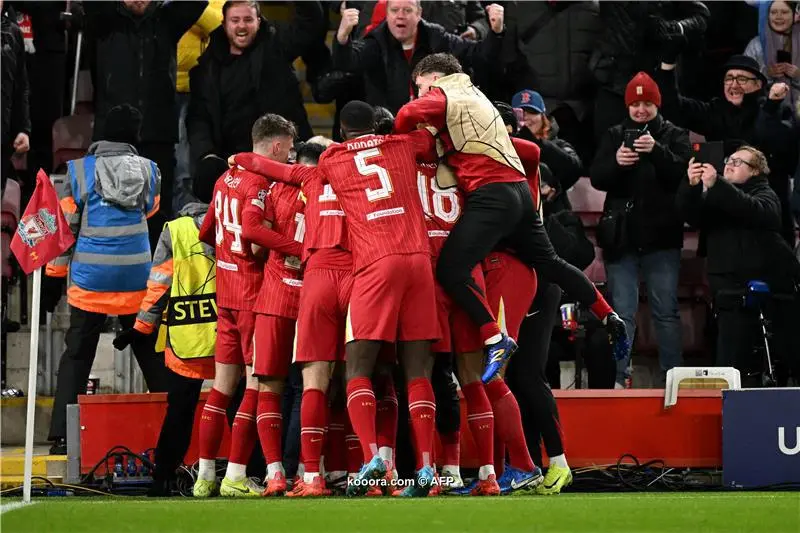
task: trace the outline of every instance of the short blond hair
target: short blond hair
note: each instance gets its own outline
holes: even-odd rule
[[[318,135],[311,138],[306,142],[310,143],[319,144],[327,148],[335,142],[328,138],[321,135]]]
[[[736,151],[743,151],[749,153],[751,157],[750,166],[757,171],[759,175],[769,175],[770,171],[768,164],[768,161],[764,153],[752,146],[742,146]]]

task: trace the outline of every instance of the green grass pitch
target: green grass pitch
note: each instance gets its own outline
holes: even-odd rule
[[[40,500],[32,505],[8,509],[17,499],[3,498],[0,525],[3,533],[77,533],[81,532],[102,533],[218,532],[235,533],[300,532],[329,533],[337,531],[356,532],[502,532],[506,531],[560,533],[586,532],[591,533],[613,532],[794,533],[800,532],[800,493],[650,493],[646,494],[566,494],[554,497],[521,496],[496,498],[445,497],[409,500],[390,498],[345,500],[341,499],[200,500],[182,499],[158,500],[141,498],[55,498]]]

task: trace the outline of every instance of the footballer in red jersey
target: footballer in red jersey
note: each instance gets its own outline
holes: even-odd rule
[[[248,379],[247,388],[233,425],[228,470],[219,489],[216,481],[215,462],[225,423],[225,412],[233,393],[241,378],[243,365],[252,366],[252,342],[255,325],[254,307],[263,276],[264,262],[256,256],[260,247],[296,254],[301,252],[300,244],[284,237],[272,230],[269,218],[273,216],[267,199],[269,184],[263,176],[233,167],[219,178],[214,188],[212,201],[200,231],[200,237],[204,242],[215,244],[217,271],[218,326],[215,382],[204,408],[200,424],[200,470],[194,493],[196,497],[207,497],[219,490],[220,494],[231,496],[259,496],[262,488],[245,477],[245,468],[255,441],[254,435],[258,382],[253,378]],[[253,128],[254,151],[270,156],[288,158],[294,131],[274,127],[274,116],[267,115],[256,122]]]
[[[346,215],[350,247],[353,253],[355,277],[350,301],[346,353],[348,410],[353,427],[361,442],[365,463],[358,475],[361,481],[386,476],[386,465],[378,453],[375,424],[376,402],[371,380],[381,344],[399,342],[399,354],[407,379],[412,432],[417,458],[417,482],[402,492],[407,496],[427,496],[434,473],[431,466],[435,409],[435,400],[429,377],[433,361],[429,345],[440,336],[436,322],[435,291],[424,217],[417,187],[416,160],[418,156],[429,158],[435,145],[430,132],[422,130],[406,135],[375,135],[375,114],[372,107],[362,101],[351,101],[341,111],[341,122],[344,142],[329,148],[321,157],[318,169],[332,187]],[[362,495],[369,487],[365,483],[348,485],[348,495]]]
[[[480,327],[487,354],[486,368],[482,377],[485,383],[495,376],[517,347],[515,340],[500,331],[486,298],[476,285],[470,273],[501,241],[506,241],[522,261],[572,294],[605,322],[617,356],[627,353],[629,344],[623,323],[584,274],[557,256],[545,232],[526,181],[525,170],[496,109],[463,72],[457,58],[442,53],[429,55],[417,64],[412,76],[421,97],[405,105],[398,113],[395,126],[399,133],[416,130],[421,124],[435,129],[444,147],[444,160],[453,170],[458,185],[466,194],[465,212],[450,234],[437,263],[437,277],[444,288]]]
[[[334,362],[344,362],[345,326],[353,279],[353,266],[352,255],[348,249],[348,239],[344,213],[332,188],[314,168],[326,146],[310,141],[299,146],[297,150],[298,165],[284,165],[256,155],[244,153],[233,156],[233,162],[273,179],[300,187],[306,203],[305,209],[306,237],[304,241],[304,280],[300,298],[295,355],[295,361],[303,365],[303,396],[301,404],[301,456],[305,471],[302,479],[298,481],[289,496],[319,496],[325,494],[325,485],[319,474],[326,415],[328,408],[326,394],[329,388]],[[333,417],[339,407],[338,402],[333,402],[330,407]],[[396,417],[387,421],[387,425],[396,426]],[[394,399],[393,390],[390,397],[387,401]]]

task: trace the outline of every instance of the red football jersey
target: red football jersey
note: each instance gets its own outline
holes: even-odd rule
[[[438,258],[445,241],[453,227],[460,217],[463,210],[463,197],[457,188],[440,189],[436,181],[437,163],[426,163],[418,162],[417,167],[418,188],[425,216],[431,255],[434,261]]]
[[[264,268],[264,276],[254,310],[258,313],[273,315],[296,319],[302,279],[302,265],[299,257],[289,256],[273,249],[269,251],[269,256]],[[296,187],[279,182],[273,182],[268,191],[267,200],[274,214],[272,218],[272,228],[275,232],[301,243],[303,242],[305,232],[304,205],[300,190]]]
[[[209,231],[215,230],[216,278],[216,295],[217,305],[224,308],[249,311],[253,310],[262,281],[264,268],[264,262],[253,255],[250,242],[243,237],[243,221],[250,212],[256,212],[261,219],[268,220],[273,216],[267,201],[269,183],[263,176],[237,168],[232,168],[220,177],[215,184],[211,203],[200,232],[201,235]]]
[[[349,249],[345,219],[345,214],[331,185],[325,181],[320,173],[315,168],[296,165],[291,174],[304,174],[302,181],[302,191],[306,201],[305,216],[307,232],[304,244],[304,262],[309,256],[315,250],[334,248]]]
[[[328,148],[321,158],[318,168],[331,185],[345,213],[350,246],[354,257],[354,273],[388,255],[400,254],[429,253],[424,217],[417,187],[416,157],[424,155],[428,156],[434,144],[433,136],[423,129],[405,135],[365,135]]]

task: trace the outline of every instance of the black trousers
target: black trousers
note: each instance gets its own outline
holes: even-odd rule
[[[714,298],[718,332],[716,362],[717,366],[732,366],[741,372],[742,387],[760,387],[762,375],[767,369],[765,354],[763,350],[764,338],[757,309],[743,308],[740,297],[725,295],[718,292]],[[796,297],[794,302],[774,299],[767,301],[764,311],[765,318],[769,321],[768,332],[772,334],[768,343],[778,385],[785,386],[790,376],[794,376],[795,381],[800,382],[800,337],[796,331],[800,322],[800,302]]]
[[[507,382],[519,404],[526,439],[531,455],[535,460],[540,454],[539,443],[543,441],[549,458],[564,453],[557,406],[551,389],[546,377],[546,371],[550,342],[553,330],[559,318],[559,307],[562,295],[560,287],[552,283],[543,282],[538,285],[536,295],[529,316],[524,319],[520,329],[519,348],[510,361],[506,377]]]
[[[96,354],[99,337],[107,315],[85,311],[71,306],[70,325],[65,337],[66,347],[59,364],[56,393],[49,435],[49,440],[66,437],[66,405],[77,403],[77,395],[86,393],[86,386]],[[142,371],[148,388],[150,392],[167,392],[167,373],[162,354],[154,352],[155,336],[139,337],[132,345],[133,352]],[[133,328],[136,315],[124,315],[118,317],[124,329]]]
[[[588,307],[596,301],[595,287],[581,271],[567,263],[556,254],[534,205],[527,182],[514,183],[494,183],[481,187],[467,197],[465,210],[445,242],[437,264],[436,275],[442,287],[476,324],[482,326],[494,321],[491,312],[481,300],[482,294],[471,275],[472,269],[499,245],[512,250],[526,264],[536,269],[538,275],[558,285],[575,299]]]
[[[175,471],[181,464],[190,446],[195,414],[202,386],[203,380],[182,376],[167,368],[167,411],[163,422],[155,452],[155,459],[156,467],[153,475],[155,481],[167,481],[175,478]]]

